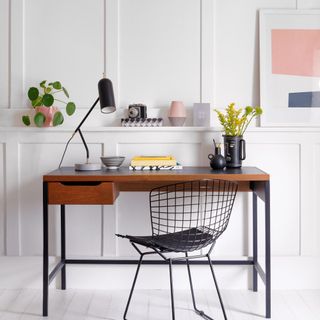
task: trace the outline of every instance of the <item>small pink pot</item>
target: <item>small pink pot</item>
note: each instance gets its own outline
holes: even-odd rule
[[[172,101],[171,104],[168,115],[168,117],[186,117],[186,110],[184,105],[182,101]]]
[[[172,101],[168,114],[168,117],[170,121],[171,125],[176,126],[183,126],[186,119],[186,110],[184,105],[182,101]]]
[[[41,113],[45,116],[46,119],[44,124],[43,127],[52,127],[53,125],[53,119],[54,115],[58,110],[58,108],[53,106],[49,107],[43,106],[37,106],[39,107],[35,107],[35,109],[36,113],[40,112]]]

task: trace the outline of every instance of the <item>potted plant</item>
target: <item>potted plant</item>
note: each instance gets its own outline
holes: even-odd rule
[[[36,126],[41,127],[53,126],[57,126],[62,124],[64,120],[63,114],[56,105],[55,107],[54,105],[56,101],[62,103],[66,105],[66,111],[67,115],[71,116],[75,111],[76,107],[75,103],[70,101],[66,102],[57,98],[56,95],[61,92],[69,99],[69,95],[67,90],[62,85],[59,81],[51,82],[46,85],[46,80],[43,80],[39,85],[40,89],[34,87],[30,87],[28,91],[28,97],[31,102],[32,106],[35,110],[35,114],[33,120]],[[31,121],[29,115],[22,115],[22,122],[27,126],[31,125]]]
[[[243,139],[243,135],[251,122],[253,118],[261,115],[263,111],[261,107],[257,106],[256,107],[248,106],[238,109],[235,107],[235,103],[230,103],[226,109],[224,113],[218,110],[214,110],[218,113],[218,118],[224,130],[224,144],[225,156],[228,168],[237,168],[241,167],[242,161],[246,156],[245,140]]]

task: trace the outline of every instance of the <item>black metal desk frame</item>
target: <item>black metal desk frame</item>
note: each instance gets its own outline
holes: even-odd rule
[[[271,318],[271,255],[270,244],[271,240],[270,227],[270,181],[251,181],[250,186],[253,196],[253,220],[253,257],[248,258],[248,260],[212,260],[212,264],[217,265],[248,265],[253,267],[253,291],[258,292],[258,274],[265,285],[265,318]],[[61,259],[49,274],[49,256],[48,247],[49,243],[48,202],[48,182],[44,181],[43,184],[43,301],[42,312],[43,316],[48,316],[48,292],[49,286],[60,271],[61,273],[61,289],[65,290],[67,286],[66,283],[66,265],[71,264],[112,264],[136,265],[138,261],[124,259],[120,260],[116,259],[68,259],[66,256],[66,245],[65,204],[60,204],[61,226]],[[263,269],[258,260],[258,197],[264,202],[265,223],[264,225],[265,231],[265,265]],[[144,260],[142,264],[155,265],[159,265],[167,263],[162,260]],[[207,261],[198,261],[192,260],[189,264],[198,265],[207,264]],[[175,264],[185,264],[185,261],[175,261]]]

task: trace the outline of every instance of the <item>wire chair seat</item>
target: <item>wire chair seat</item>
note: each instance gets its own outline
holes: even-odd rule
[[[191,252],[205,247],[214,242],[217,237],[222,233],[205,227],[196,227],[190,229],[178,232],[170,233],[161,235],[151,236],[132,236],[128,235],[124,236],[132,242],[149,247],[154,247],[162,251],[171,252]]]

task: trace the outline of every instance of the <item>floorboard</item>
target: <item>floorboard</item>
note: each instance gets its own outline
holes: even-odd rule
[[[122,319],[129,292],[121,290],[112,291],[86,290],[50,290],[49,297],[49,315],[46,319],[41,316],[42,296],[40,290],[24,289],[26,290],[0,290],[0,320],[37,320],[41,319],[54,320],[118,320]],[[320,320],[320,290],[304,290],[302,291],[273,291],[272,296],[272,320],[278,320]],[[169,290],[138,290],[134,292],[128,314],[128,320],[164,320],[171,319],[171,303]],[[239,290],[222,290],[222,295],[229,320],[259,320],[264,319],[265,308],[264,304],[265,298],[264,292],[255,293],[251,291]],[[197,308],[203,311],[216,320],[224,320],[217,295],[215,291],[201,290],[195,290]],[[175,293],[175,301],[176,319],[189,320],[201,319],[194,311],[190,290],[177,291]]]

